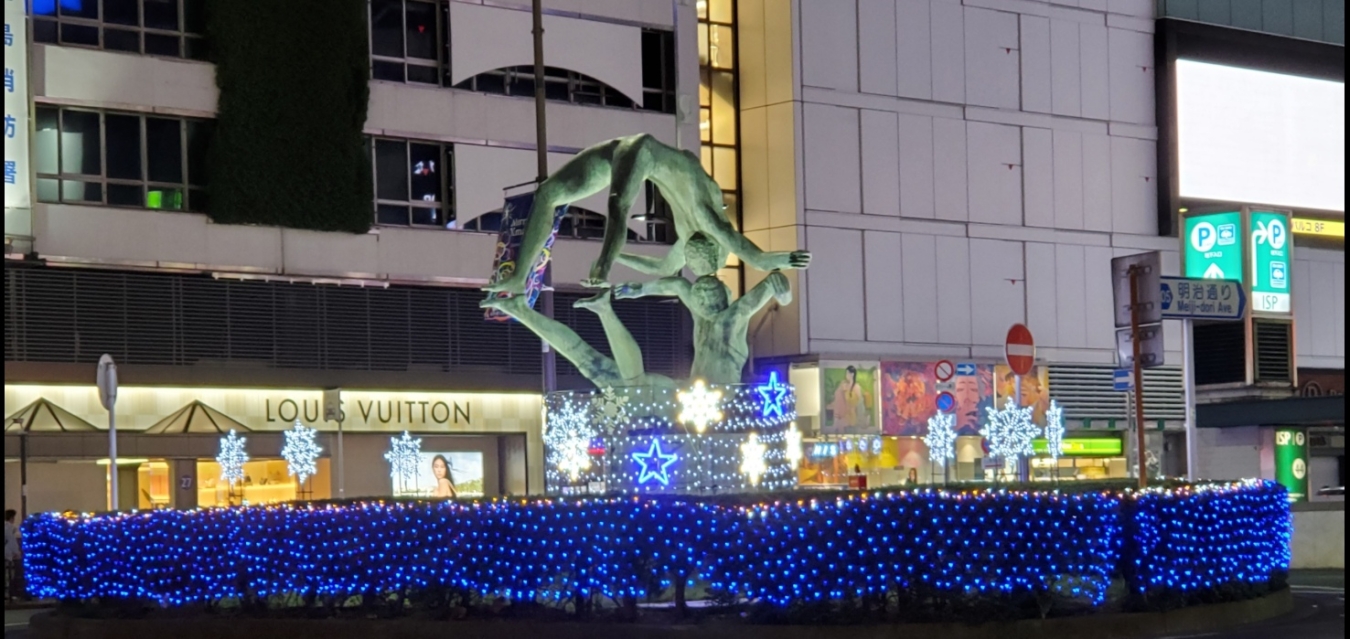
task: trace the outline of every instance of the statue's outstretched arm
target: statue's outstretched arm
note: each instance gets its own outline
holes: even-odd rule
[[[792,296],[788,279],[780,271],[774,270],[768,277],[753,288],[734,303],[731,308],[739,316],[746,319],[755,314],[772,300],[777,300],[779,304],[784,305],[791,304]]]
[[[809,266],[811,257],[809,251],[791,251],[765,252],[744,235],[736,231],[720,211],[705,213],[708,219],[704,230],[718,243],[732,253],[740,257],[745,263],[758,270],[771,271],[786,269],[804,269]]]
[[[688,306],[688,296],[692,288],[691,284],[682,277],[669,277],[649,282],[641,283],[624,283],[614,289],[614,296],[618,299],[633,299],[642,297],[655,296],[678,297]]]

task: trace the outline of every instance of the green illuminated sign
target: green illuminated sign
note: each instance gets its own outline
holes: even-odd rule
[[[1252,268],[1250,276],[1252,307],[1254,311],[1272,313],[1291,313],[1291,294],[1292,241],[1289,216],[1284,213],[1261,211],[1251,211],[1249,220],[1252,255]]]
[[[1287,488],[1290,502],[1308,501],[1308,450],[1306,433],[1302,429],[1282,428],[1275,431],[1275,461],[1276,481]]]
[[[1119,456],[1123,454],[1123,445],[1121,440],[1117,438],[1071,438],[1062,440],[1061,455],[1068,456]],[[1050,451],[1046,439],[1034,439],[1033,444],[1033,451],[1039,455],[1046,455]]]
[[[1224,212],[1189,216],[1185,220],[1185,258],[1185,277],[1194,278],[1243,280],[1243,262],[1241,236],[1241,212]]]

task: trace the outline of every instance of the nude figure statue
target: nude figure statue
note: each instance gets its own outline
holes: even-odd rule
[[[791,303],[792,297],[788,280],[780,271],[775,270],[763,281],[733,303],[729,301],[731,292],[715,275],[726,259],[726,250],[701,233],[693,233],[683,247],[688,266],[699,277],[692,283],[680,276],[669,277],[650,282],[623,284],[614,289],[615,298],[628,299],[646,296],[677,296],[693,314],[695,355],[691,373],[691,379],[701,379],[713,384],[738,384],[742,382],[742,373],[749,356],[747,337],[750,318],[773,299],[784,305]]]
[[[700,233],[754,268],[766,271],[808,267],[811,255],[805,251],[765,252],[736,230],[726,217],[721,189],[703,170],[698,157],[691,152],[674,149],[645,133],[601,142],[581,152],[538,186],[516,263],[531,264],[539,257],[551,232],[556,207],[573,203],[609,188],[605,234],[600,254],[583,285],[596,288],[606,288],[610,270],[615,261],[640,272],[661,277],[679,273],[685,262],[682,243],[694,233]],[[659,258],[621,253],[626,239],[628,213],[648,180],[655,184],[672,209],[678,242],[666,256]],[[485,288],[488,292],[505,292],[516,296],[524,293],[530,269],[517,269],[511,276]]]

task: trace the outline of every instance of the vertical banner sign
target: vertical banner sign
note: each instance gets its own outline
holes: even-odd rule
[[[1240,212],[1223,212],[1190,216],[1185,219],[1184,255],[1185,277],[1191,278],[1243,280],[1243,262],[1240,226],[1242,216]]]
[[[28,163],[29,103],[28,78],[28,35],[25,17],[25,0],[4,0],[4,103],[5,107],[4,124],[5,143],[4,168],[5,236],[15,235],[27,237],[31,235],[30,207],[31,202]]]
[[[1251,211],[1250,216],[1250,231],[1252,254],[1251,287],[1253,312],[1278,313],[1287,314],[1291,312],[1290,280],[1292,268],[1292,241],[1289,216],[1285,213],[1265,211]]]
[[[534,192],[508,197],[504,207],[491,282],[495,283],[511,276],[518,267],[519,253],[533,205]],[[533,307],[543,288],[543,279],[551,254],[551,250],[556,238],[560,222],[568,207],[563,205],[555,210],[552,231],[541,254],[534,262],[525,290],[529,307]],[[485,320],[503,322],[508,321],[511,317],[495,309],[488,309],[485,313]],[[507,295],[503,294],[491,294],[500,297]]]
[[[1306,432],[1302,429],[1292,428],[1280,428],[1275,430],[1275,452],[1276,480],[1288,489],[1290,503],[1307,501],[1309,484],[1308,473],[1308,448]]]

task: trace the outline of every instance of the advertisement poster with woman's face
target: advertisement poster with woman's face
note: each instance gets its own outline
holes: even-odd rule
[[[934,370],[935,362],[882,362],[881,371],[883,434],[898,436],[921,436],[927,434],[927,421],[937,413],[937,381]],[[993,365],[976,365],[976,375],[952,377],[950,390],[954,400],[955,429],[962,435],[977,435],[985,413],[984,408],[993,405]]]
[[[417,475],[413,480],[401,486],[396,477],[393,482],[396,497],[420,497],[436,499],[445,499],[461,497],[480,497],[484,494],[482,454],[478,452],[422,452]]]
[[[1033,422],[1043,425],[1050,401],[1048,371],[1048,366],[1034,366],[1029,373],[1021,379],[1021,398],[1018,405],[1033,407]],[[996,395],[995,400],[1000,408],[1006,403],[1006,399],[1015,395],[1016,377],[1006,364],[995,365]]]
[[[877,403],[876,391],[879,372],[878,363],[864,364],[842,364],[822,365],[821,376],[823,386],[822,401],[822,433],[839,435],[846,434],[872,434],[878,431],[876,407]]]

